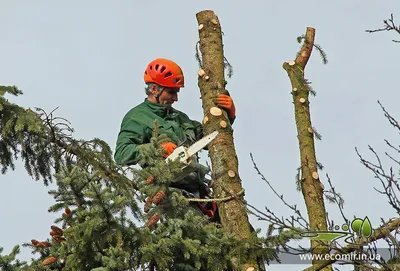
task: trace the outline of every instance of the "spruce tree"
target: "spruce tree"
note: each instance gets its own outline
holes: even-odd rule
[[[273,259],[277,256],[272,249],[264,249],[259,243],[267,243],[267,240],[260,239],[254,234],[251,239],[244,242],[239,240],[225,230],[217,223],[210,222],[208,216],[204,215],[196,205],[183,195],[182,190],[171,187],[171,182],[181,170],[181,164],[177,161],[166,163],[161,155],[160,144],[169,140],[165,135],[157,133],[157,123],[156,121],[153,136],[150,144],[144,145],[140,150],[142,159],[139,163],[149,165],[145,169],[133,171],[142,194],[142,198],[146,203],[145,208],[148,220],[146,224],[147,228],[143,231],[144,245],[141,249],[145,258],[156,266],[158,270],[230,270],[231,259],[235,258],[239,260],[246,258],[250,254],[263,255],[268,261]]]
[[[15,260],[20,246],[16,246],[10,255],[0,256],[0,266],[5,270],[140,270],[211,270],[231,270],[230,264],[232,259],[240,260],[251,255],[261,255],[268,261],[276,258],[276,250],[269,248],[289,240],[276,242],[277,239],[258,238],[255,234],[247,240],[239,240],[225,230],[217,223],[213,223],[178,189],[169,186],[176,173],[180,173],[181,167],[178,161],[167,163],[161,155],[162,149],[159,144],[169,139],[164,134],[158,134],[157,123],[150,143],[140,147],[141,164],[148,164],[146,168],[140,169],[116,166],[112,158],[112,152],[107,143],[98,138],[88,141],[75,139],[68,133],[72,131],[67,120],[54,116],[54,112],[47,115],[43,109],[30,110],[9,102],[5,97],[6,94],[21,95],[23,92],[14,87],[0,86],[0,126],[1,130],[0,147],[0,160],[3,175],[10,169],[15,170],[15,159],[23,159],[28,174],[37,180],[42,180],[46,186],[52,181],[57,187],[49,192],[56,202],[47,210],[60,216],[44,231],[49,231],[49,237],[45,240],[36,240],[34,236],[23,245],[31,248],[35,257],[29,264]],[[144,214],[139,207],[140,202],[146,203]]]

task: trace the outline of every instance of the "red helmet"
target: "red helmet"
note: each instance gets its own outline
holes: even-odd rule
[[[144,81],[147,83],[155,83],[161,86],[166,87],[174,88],[179,87],[184,87],[184,76],[182,71],[180,67],[174,62],[170,60],[162,58],[158,58],[149,63],[144,73]]]

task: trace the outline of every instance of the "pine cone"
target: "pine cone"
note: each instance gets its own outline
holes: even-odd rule
[[[33,239],[32,238],[31,243],[35,246],[40,242],[36,240],[37,239]]]
[[[71,210],[67,207],[65,209],[65,214],[69,215],[70,213],[71,215]]]
[[[46,248],[51,247],[51,244],[49,242],[45,241],[44,242],[40,242],[35,245],[36,247],[41,248]]]
[[[62,236],[53,231],[50,231],[50,236],[54,237],[55,236]]]
[[[164,190],[161,190],[152,198],[152,202],[156,205],[157,205],[163,200],[165,196],[165,192]]]
[[[147,213],[149,212],[152,202],[152,198],[150,197],[149,196],[146,200],[144,207],[144,212]]]
[[[48,265],[53,263],[57,261],[57,258],[53,257],[55,256],[51,256],[47,258],[42,262],[42,265]]]
[[[155,179],[155,177],[153,176],[149,176],[146,181],[147,184],[151,184]]]
[[[55,235],[63,235],[63,230],[60,228],[56,226],[52,225],[51,227],[52,231],[53,231],[57,234]]]
[[[160,215],[156,214],[157,215],[154,215],[150,218],[146,224],[147,227],[150,227],[156,224],[159,220],[161,218]]]

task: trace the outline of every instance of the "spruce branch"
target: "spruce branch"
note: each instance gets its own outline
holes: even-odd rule
[[[198,41],[196,42],[195,53],[195,58],[198,64],[199,68],[202,68],[203,64],[202,63],[201,55],[200,46],[200,41]]]
[[[114,164],[111,149],[106,142],[97,138],[90,140],[77,140],[72,137],[73,130],[70,126],[70,123],[64,118],[55,116],[55,112],[57,108],[48,113],[44,110],[40,108],[36,108],[36,112],[11,103],[0,95],[0,149],[3,154],[0,158],[0,164],[4,175],[9,168],[15,170],[14,161],[20,156],[24,162],[25,168],[28,174],[38,181],[41,177],[47,186],[52,180],[52,173],[58,171],[61,164],[69,165],[78,164],[86,168],[91,171],[98,170],[102,172],[104,178],[135,187],[135,185],[124,174],[124,170]],[[1,86],[3,92],[18,94],[23,93],[15,87],[7,87]]]
[[[323,64],[327,64],[328,62],[327,55],[323,49],[322,50],[322,46],[314,43],[312,45],[319,53],[323,62]],[[297,37],[297,42],[300,43],[306,40],[306,35],[302,35]],[[298,56],[301,52],[300,50],[297,55]]]
[[[225,56],[224,57],[224,68],[227,69],[227,74],[228,78],[231,78],[233,74],[233,68],[232,66]]]
[[[6,86],[0,85],[0,96],[4,96],[6,92],[7,93],[12,94],[12,95],[17,96],[22,94],[24,93],[15,86]]]
[[[49,208],[49,212],[57,212],[65,208],[65,213],[54,222],[61,222],[63,229],[59,229],[55,226],[51,227],[53,232],[60,232],[61,236],[55,236],[51,233],[53,240],[53,244],[62,243],[54,246],[52,256],[59,258],[67,257],[66,268],[73,270],[83,270],[85,266],[109,266],[109,262],[118,259],[129,259],[139,265],[139,259],[132,250],[133,246],[140,247],[140,233],[133,220],[126,217],[127,209],[132,209],[133,218],[141,221],[142,217],[133,209],[137,207],[132,187],[130,191],[118,183],[113,183],[103,180],[100,173],[96,171],[91,173],[77,166],[70,168],[63,166],[61,171],[55,174],[56,182],[58,189],[49,192],[57,202]],[[121,268],[128,268],[127,261],[117,261]],[[85,257],[89,248],[97,257]],[[72,254],[70,249],[64,251],[65,246],[74,248]],[[119,250],[124,252],[116,252]]]
[[[15,245],[9,255],[2,255],[3,249],[4,248],[0,247],[0,269],[6,271],[14,271],[27,270],[24,268],[27,268],[27,263],[24,261],[20,261],[16,259],[16,257],[20,252],[20,247]]]

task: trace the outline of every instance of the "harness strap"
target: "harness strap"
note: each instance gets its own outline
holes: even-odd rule
[[[158,104],[161,103],[159,101],[159,97],[163,91],[164,89],[164,87],[160,87],[162,88],[159,88],[158,93],[155,95],[153,96],[155,97]]]

